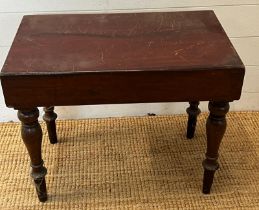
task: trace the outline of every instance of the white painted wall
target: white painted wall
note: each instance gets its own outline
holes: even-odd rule
[[[0,67],[1,69],[5,59],[20,22],[23,15],[27,14],[52,13],[103,13],[126,12],[168,11],[185,10],[202,10],[213,9],[218,17],[245,64],[247,69],[245,79],[241,100],[231,103],[231,109],[236,111],[245,110],[259,110],[259,0],[180,0],[161,0],[157,1],[147,0],[131,0],[129,1],[121,0],[43,0],[0,0]],[[134,115],[146,115],[147,113],[168,114],[184,113],[188,103],[158,103],[156,104],[138,104],[116,105],[79,106],[69,107],[57,107],[56,110],[60,119],[73,119],[93,117],[127,116]],[[15,110],[6,108],[1,89],[0,92],[0,121],[17,121]],[[204,102],[200,105],[203,111],[207,111],[207,103]]]

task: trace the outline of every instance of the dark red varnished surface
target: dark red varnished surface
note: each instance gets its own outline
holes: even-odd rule
[[[1,79],[6,105],[17,109],[44,106],[73,105],[131,103],[217,100],[218,101],[230,101],[240,99],[244,75],[244,67],[241,61],[213,12],[209,11],[196,11],[192,12],[114,14],[60,15],[37,15],[24,17],[1,73]]]
[[[181,70],[238,68],[243,66],[239,58],[217,19],[213,11],[198,11],[194,12],[152,13],[112,14],[45,15],[25,16],[22,22],[2,71],[2,76],[9,74],[48,74],[96,71],[155,70]]]

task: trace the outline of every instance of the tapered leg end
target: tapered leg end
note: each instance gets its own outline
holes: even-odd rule
[[[205,168],[204,172],[203,183],[203,188],[202,190],[203,194],[210,194],[211,188],[213,183],[213,179],[214,177],[215,171],[206,170]]]
[[[41,178],[43,179],[38,179],[34,180],[34,181],[36,188],[37,195],[40,202],[46,202],[48,198],[47,194],[46,185],[45,178]]]
[[[51,144],[55,144],[58,143],[56,129],[56,125],[55,121],[51,121],[46,123],[47,125],[48,132],[49,136],[49,139]]]
[[[31,173],[31,177],[33,178],[38,198],[41,201],[39,202],[43,202],[47,201],[47,193],[45,177],[47,173],[47,169],[43,166],[43,161],[40,163],[42,164],[36,165],[31,164],[32,169]]]

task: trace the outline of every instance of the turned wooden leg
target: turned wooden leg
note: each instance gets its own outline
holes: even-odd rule
[[[194,137],[195,129],[196,129],[197,117],[200,113],[201,112],[199,108],[198,109],[199,103],[199,101],[194,101],[196,102],[189,102],[190,106],[186,109],[186,111],[188,114],[187,132],[187,137],[188,139],[192,139]]]
[[[220,144],[225,132],[226,128],[226,115],[229,110],[229,103],[227,102],[209,102],[209,109],[210,113],[208,118],[207,121],[206,127],[207,139],[207,147],[206,158],[203,162],[204,171],[203,186],[203,193],[205,194],[209,194],[213,181],[215,171],[219,168],[219,165],[217,161],[218,157],[218,152]]]
[[[30,157],[32,170],[31,171],[31,177],[33,178],[35,185],[37,194],[40,201],[43,202],[47,200],[47,193],[46,189],[45,176],[47,173],[47,169],[43,166],[43,162],[41,153],[42,135],[42,131],[40,125],[38,121],[39,112],[37,108],[29,110],[19,110],[18,113],[18,117],[22,123],[21,132],[22,138],[25,145],[28,151]]]
[[[51,144],[53,144],[57,143],[56,125],[55,121],[57,117],[57,115],[54,111],[54,107],[46,107],[44,108],[45,114],[43,116],[44,121],[46,122],[49,138]]]

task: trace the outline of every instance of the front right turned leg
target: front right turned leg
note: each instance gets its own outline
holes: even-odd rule
[[[209,194],[210,192],[213,181],[214,175],[219,166],[217,159],[218,159],[218,152],[220,144],[225,132],[227,124],[226,121],[226,114],[228,113],[229,109],[229,103],[227,102],[209,102],[209,107],[210,113],[206,123],[207,145],[206,159],[203,162],[204,171],[203,186],[203,193],[205,194]]]
[[[18,117],[21,122],[22,122],[21,133],[23,141],[26,147],[30,157],[32,170],[31,171],[31,177],[32,177],[34,181],[37,194],[40,201],[43,202],[47,200],[47,192],[46,187],[45,176],[47,173],[47,169],[43,166],[44,162],[43,162],[41,153],[42,135],[42,131],[40,125],[38,121],[39,114],[39,110],[36,108],[32,108],[34,109],[19,110],[18,113]]]

